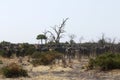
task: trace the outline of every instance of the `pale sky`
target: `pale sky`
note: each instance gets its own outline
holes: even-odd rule
[[[50,30],[50,26],[59,25],[62,21],[64,19],[68,17],[69,17],[69,19],[66,24],[65,28],[66,32],[64,37],[65,38],[60,41],[69,41],[68,34],[74,34],[78,37],[75,38],[75,41],[79,41],[79,39],[82,35],[84,37],[84,41],[98,40],[101,36],[102,33],[104,33],[106,37],[115,38],[117,38],[117,40],[120,40],[120,0],[0,0],[0,42],[4,40],[5,41],[9,41],[15,43],[24,42],[33,43],[37,43],[36,37],[37,35],[42,33],[45,29],[48,30]]]

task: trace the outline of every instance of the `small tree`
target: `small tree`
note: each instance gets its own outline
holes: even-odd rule
[[[74,38],[77,36],[73,34],[71,34],[69,35],[70,41],[70,43],[71,45],[75,43],[74,40]]]
[[[99,45],[102,46],[103,46],[107,43],[105,37],[104,33],[102,33],[102,37],[98,42]]]
[[[39,40],[41,40],[41,44],[43,44],[43,38],[44,40],[48,38],[43,34],[39,34],[36,39]]]
[[[82,37],[79,38],[79,43],[81,44],[84,39],[83,35]]]

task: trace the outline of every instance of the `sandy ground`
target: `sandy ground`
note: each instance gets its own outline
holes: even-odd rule
[[[94,70],[90,70],[88,71],[83,68],[83,66],[87,65],[88,60],[86,59],[82,59],[81,62],[77,61],[78,60],[73,60],[73,62],[69,65],[72,65],[72,68],[70,68],[69,66],[66,68],[64,68],[60,65],[56,65],[44,66],[40,66],[34,67],[24,59],[24,61],[25,65],[23,65],[24,69],[26,69],[27,70],[30,77],[25,77],[27,78],[22,77],[18,78],[6,78],[1,75],[0,78],[0,80],[120,80],[120,70],[111,70],[113,71],[102,72]],[[5,59],[1,58],[0,58],[3,62],[6,65],[10,63],[11,62],[16,62],[17,64],[18,60],[17,58],[13,59],[8,59],[10,60],[3,58]]]

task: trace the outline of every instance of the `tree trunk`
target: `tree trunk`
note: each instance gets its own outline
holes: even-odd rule
[[[41,46],[43,44],[43,40],[41,38]]]
[[[47,44],[47,39],[45,39],[45,44]]]

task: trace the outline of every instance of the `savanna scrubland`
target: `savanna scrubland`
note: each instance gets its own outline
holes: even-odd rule
[[[36,39],[39,41],[39,40],[41,41],[37,44],[22,43],[16,44],[4,41],[0,43],[0,79],[3,80],[53,80],[120,80],[120,43],[115,43],[115,39],[109,39],[109,42],[105,37],[103,33],[102,37],[96,42],[87,42],[81,43],[82,37],[79,43],[74,42],[75,35],[73,34],[69,35],[70,40],[65,42],[60,42],[60,40],[63,36],[64,33],[65,35],[65,24],[68,19],[67,17],[59,26],[56,26],[52,27],[53,32],[48,30],[42,33],[37,35]]]

